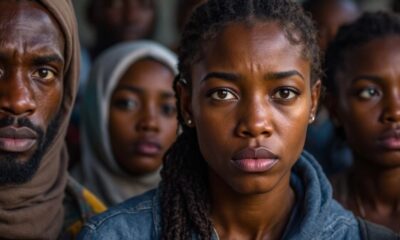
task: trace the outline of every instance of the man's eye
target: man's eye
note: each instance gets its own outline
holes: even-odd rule
[[[113,102],[113,106],[114,106],[119,109],[124,110],[134,110],[139,107],[137,106],[139,105],[137,101],[126,99],[118,99]]]
[[[230,90],[224,89],[220,89],[215,91],[211,94],[211,98],[217,100],[230,100],[237,99],[237,98]]]
[[[379,91],[377,89],[373,88],[365,88],[358,92],[358,96],[363,99],[370,99],[375,96],[379,96]]]
[[[274,99],[283,100],[290,100],[295,98],[299,95],[297,91],[294,90],[289,88],[281,88],[274,93],[273,97]]]
[[[55,78],[55,74],[52,70],[44,68],[42,68],[37,70],[33,73],[32,77],[39,78],[43,80],[50,80]]]

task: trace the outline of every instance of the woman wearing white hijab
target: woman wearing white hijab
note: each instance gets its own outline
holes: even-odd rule
[[[73,175],[105,202],[109,206],[116,204],[132,196],[137,195],[157,186],[160,179],[159,173],[163,155],[176,138],[177,128],[175,101],[172,87],[173,79],[177,72],[177,60],[175,54],[158,44],[150,41],[135,41],[114,46],[98,57],[93,66],[83,101],[81,134],[82,144],[82,160],[73,171]]]

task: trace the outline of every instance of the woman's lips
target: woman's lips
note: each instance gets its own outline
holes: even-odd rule
[[[394,129],[393,129],[385,132],[384,132],[378,140],[378,145],[386,149],[391,150],[400,150],[400,130]]]
[[[232,160],[232,164],[237,168],[242,171],[250,173],[258,173],[267,171],[273,167],[278,161],[278,156],[277,156],[264,147],[260,147],[256,148],[246,148],[240,151],[233,156]]]
[[[150,156],[154,156],[160,154],[162,149],[160,144],[156,141],[142,140],[141,141],[137,141],[134,145],[134,149],[136,154]]]

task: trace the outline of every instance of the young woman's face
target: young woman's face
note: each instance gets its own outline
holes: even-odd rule
[[[175,100],[174,94],[172,86],[174,76],[172,71],[164,65],[153,60],[140,60],[132,65],[122,77],[112,95],[110,103],[109,126],[110,139],[114,156],[116,160],[123,169],[132,174],[138,175],[152,172],[158,169],[162,163],[162,158],[164,154],[176,138],[177,126]]]
[[[400,36],[392,36],[374,40],[362,45],[348,53],[345,61],[346,65],[344,69],[338,72],[336,80],[338,88],[337,97],[334,98],[334,114],[344,129],[348,143],[349,143],[357,159],[370,162],[373,166],[391,167],[400,165],[400,53]]]
[[[303,57],[301,46],[290,44],[280,27],[274,23],[256,23],[251,26],[239,23],[228,24],[213,40],[206,44],[202,60],[192,67],[192,94],[181,87],[181,97],[184,118],[193,120],[192,126],[196,129],[200,149],[209,166],[211,184],[222,183],[239,193],[259,193],[271,191],[280,183],[288,184],[291,168],[301,153],[305,139],[307,126],[311,115],[314,114],[319,93],[319,82],[313,87],[310,82],[310,62]]]

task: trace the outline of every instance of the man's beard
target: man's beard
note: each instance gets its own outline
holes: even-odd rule
[[[48,147],[54,138],[59,129],[61,112],[59,112],[55,118],[50,122],[45,135],[43,129],[35,125],[27,118],[20,118],[16,119],[13,117],[7,117],[0,120],[0,127],[13,126],[16,122],[18,127],[25,127],[29,128],[37,133],[37,148],[29,160],[20,161],[21,155],[20,153],[4,152],[0,152],[0,185],[18,184],[22,184],[30,181],[37,171],[40,165],[42,159]]]

